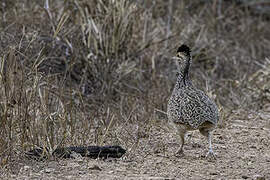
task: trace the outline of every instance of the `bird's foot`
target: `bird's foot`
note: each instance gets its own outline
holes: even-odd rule
[[[212,159],[216,160],[217,159],[215,153],[214,154],[213,150],[209,150],[207,154],[206,155],[207,160],[208,159]]]
[[[184,152],[183,149],[179,149],[175,154],[176,157],[183,157],[184,156]]]

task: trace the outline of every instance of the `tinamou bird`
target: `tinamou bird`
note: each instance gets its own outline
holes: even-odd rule
[[[215,128],[219,120],[219,116],[218,109],[216,105],[209,97],[206,93],[196,88],[192,83],[190,79],[189,72],[191,61],[190,48],[185,45],[181,45],[177,51],[176,57],[172,58],[177,60],[179,65],[179,72],[176,83],[170,98],[168,102],[167,111],[169,122],[171,124],[175,127],[181,140],[181,145],[177,153],[179,154],[183,154],[183,148],[185,139],[185,135],[187,131],[199,130],[202,135],[208,138],[209,150],[206,156],[210,156],[216,158],[212,148],[211,137],[211,133]]]

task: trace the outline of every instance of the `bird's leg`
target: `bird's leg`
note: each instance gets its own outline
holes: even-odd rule
[[[212,148],[211,135],[211,129],[206,128],[202,128],[198,130],[200,131],[200,133],[206,137],[208,138],[209,147],[209,151],[208,152],[206,155],[206,157],[211,157],[215,159],[216,159],[216,157],[214,153]]]
[[[183,149],[185,137],[184,139],[185,135],[185,133],[180,133],[181,142],[181,146],[180,147],[176,153],[177,154],[183,154]]]
[[[186,136],[185,140],[188,141],[190,141],[193,134],[192,131],[191,133],[184,135]]]
[[[214,158],[215,159],[216,159],[216,155],[214,153],[212,147],[211,138],[211,134],[209,131],[207,137],[208,137],[209,149],[208,153],[207,153],[206,157],[210,157],[209,156]]]

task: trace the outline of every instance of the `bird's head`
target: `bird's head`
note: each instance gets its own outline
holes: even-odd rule
[[[184,45],[181,45],[178,49],[175,57],[172,58],[177,60],[176,62],[182,78],[184,79],[188,77],[188,73],[191,59],[190,53],[190,49],[187,45],[183,44]]]
[[[182,45],[178,48],[176,56],[173,58],[176,59],[179,61],[186,60],[190,58],[190,48],[186,45],[184,44]]]

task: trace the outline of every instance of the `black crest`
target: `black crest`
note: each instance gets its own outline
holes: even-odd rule
[[[178,48],[177,53],[182,52],[186,54],[186,55],[190,55],[190,48],[186,45],[184,44],[182,45]]]

